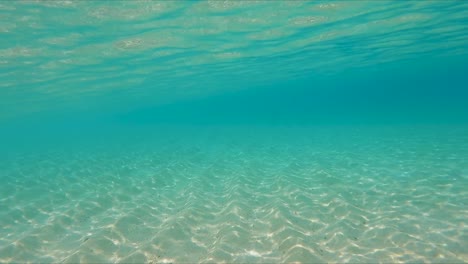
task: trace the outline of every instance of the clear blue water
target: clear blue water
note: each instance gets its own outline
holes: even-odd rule
[[[48,1],[0,1],[0,262],[116,262],[133,263],[156,262],[303,262],[434,262],[455,263],[468,262],[468,205],[468,11],[467,1]]]

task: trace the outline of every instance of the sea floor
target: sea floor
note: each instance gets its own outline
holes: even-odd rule
[[[0,262],[63,262],[67,263],[86,262],[177,262],[240,262],[247,263],[308,262],[439,262],[443,263],[468,262],[468,128],[447,126],[429,127],[378,127],[338,126],[332,127],[200,127],[165,129],[142,129],[146,133],[93,142],[84,139],[50,148],[22,148],[15,153],[4,154],[0,164]]]

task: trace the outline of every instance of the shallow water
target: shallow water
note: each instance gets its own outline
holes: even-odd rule
[[[468,175],[468,48],[468,3],[461,1],[199,1],[195,2],[167,1],[21,1],[0,3],[0,76],[0,262],[64,263],[163,263],[268,263],[291,262],[312,263],[335,262],[343,263],[407,262],[467,263]]]
[[[0,221],[2,228],[0,260],[6,262],[261,262],[466,262],[467,207],[468,126],[413,127],[345,126],[329,127],[225,127],[176,127],[154,128],[137,143],[129,144],[121,140],[101,146],[84,144],[70,151],[70,147],[60,150],[17,154],[1,167],[3,177]],[[180,131],[197,131],[196,135]]]

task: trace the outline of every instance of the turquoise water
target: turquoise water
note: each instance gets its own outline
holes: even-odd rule
[[[468,88],[468,1],[57,1],[5,1],[0,4],[0,262],[82,263],[197,263],[201,262],[232,263],[415,262],[468,263]]]

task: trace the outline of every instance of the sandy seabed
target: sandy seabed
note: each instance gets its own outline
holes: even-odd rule
[[[155,140],[142,140],[136,143],[126,142],[108,147],[49,150],[40,154],[32,150],[0,161],[0,262],[87,262],[177,262],[241,262],[245,263],[300,262],[438,262],[443,263],[468,262],[468,236],[466,222],[468,218],[468,140],[464,130],[393,129],[287,129],[241,132],[230,129],[190,135],[171,133]]]

